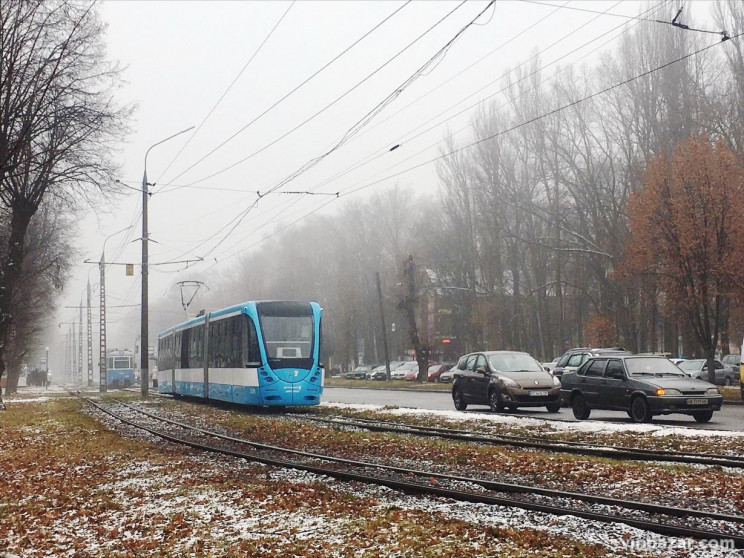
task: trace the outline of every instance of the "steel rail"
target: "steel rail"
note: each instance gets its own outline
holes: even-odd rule
[[[506,435],[491,435],[461,430],[401,424],[383,420],[313,417],[297,414],[290,415],[304,420],[349,426],[353,426],[379,432],[394,432],[436,437],[460,441],[468,441],[496,445],[504,445],[608,458],[641,461],[655,461],[706,465],[736,468],[744,468],[744,457],[715,454],[627,448],[620,446],[585,444],[580,442],[562,441],[550,441],[543,438],[534,438]]]
[[[254,461],[269,465],[292,468],[341,479],[382,485],[411,492],[437,495],[463,501],[513,507],[558,515],[572,515],[608,523],[622,523],[668,536],[684,536],[701,539],[724,538],[733,540],[736,548],[744,548],[744,536],[643,520],[540,503],[520,501],[509,498],[455,490],[433,485],[399,480],[308,464],[240,452],[180,438],[135,422],[104,408],[88,398],[80,398],[101,411],[124,423],[172,442],[182,444],[190,447]],[[476,484],[492,490],[571,498],[599,504],[636,509],[650,513],[683,517],[702,517],[737,523],[744,522],[744,517],[718,513],[662,506],[648,503],[620,500],[602,497],[485,480],[396,467],[335,457],[268,445],[228,436],[152,414],[122,402],[116,402],[150,418],[217,438],[250,446],[257,449],[276,451],[343,464],[390,471],[405,475],[415,475]]]

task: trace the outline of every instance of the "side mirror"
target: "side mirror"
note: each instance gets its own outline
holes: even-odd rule
[[[481,367],[480,367],[476,369],[476,373],[484,375],[484,376],[487,375],[487,372],[485,368]]]
[[[624,374],[622,370],[616,370],[611,373],[610,378],[613,379],[623,380],[625,378]]]

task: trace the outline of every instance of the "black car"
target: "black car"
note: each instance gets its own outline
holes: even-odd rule
[[[489,405],[493,412],[503,412],[506,406],[511,410],[515,410],[519,407],[546,407],[549,412],[558,412],[561,406],[560,393],[560,382],[548,372],[528,353],[508,351],[490,351],[470,354],[461,357],[455,370],[452,396],[456,410],[465,410],[469,404]]]
[[[571,372],[576,370],[591,357],[617,355],[629,355],[633,354],[621,347],[597,348],[582,347],[570,349],[561,356],[553,369],[553,375],[560,379],[565,372]]]
[[[591,358],[575,372],[564,374],[562,381],[561,396],[571,405],[575,418],[584,420],[588,418],[592,409],[623,410],[636,422],[649,422],[653,416],[677,413],[692,415],[697,422],[709,422],[714,412],[721,409],[722,397],[714,385],[699,379],[690,378],[668,359],[662,356],[613,356]]]
[[[367,378],[368,373],[372,372],[373,367],[369,365],[360,365],[352,370],[344,373],[344,379],[359,379],[363,380]]]

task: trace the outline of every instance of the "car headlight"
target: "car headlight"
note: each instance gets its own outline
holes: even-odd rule
[[[552,378],[554,387],[560,387],[561,385],[561,383],[558,377],[554,376]]]
[[[681,391],[676,389],[661,389],[661,388],[656,390],[657,395],[674,396],[679,396],[683,395]],[[658,393],[661,391],[663,393]]]
[[[506,387],[515,388],[519,388],[520,386],[517,382],[507,377],[503,377],[502,376],[501,381]]]
[[[705,392],[707,396],[708,395],[718,395],[719,393],[718,388],[714,387],[713,387],[711,388],[710,388]]]

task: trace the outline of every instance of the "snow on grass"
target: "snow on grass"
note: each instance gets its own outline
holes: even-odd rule
[[[597,434],[636,433],[657,436],[714,437],[744,439],[744,432],[717,430],[705,430],[692,428],[676,427],[659,424],[612,423],[603,421],[587,421],[573,422],[507,415],[482,413],[473,413],[451,410],[432,410],[409,408],[390,408],[379,405],[332,403],[322,402],[321,407],[363,411],[383,411],[387,414],[401,416],[422,416],[462,422],[487,423],[526,428],[549,427],[558,432],[575,432]]]

